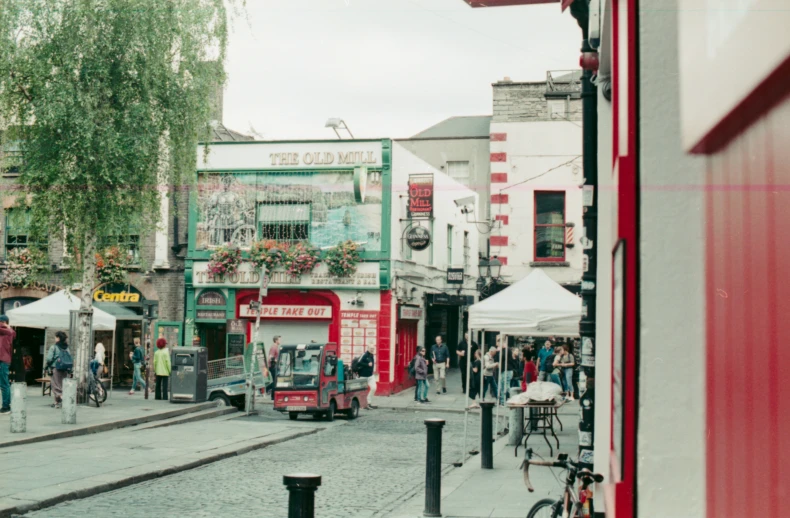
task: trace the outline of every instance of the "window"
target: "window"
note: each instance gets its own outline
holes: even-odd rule
[[[469,232],[464,230],[463,255],[463,266],[465,271],[468,271],[471,261],[471,254],[469,238]]]
[[[20,169],[23,163],[23,156],[21,150],[11,148],[7,148],[0,152],[0,170],[3,176],[7,176],[12,177],[20,175]]]
[[[19,208],[11,208],[6,211],[5,226],[5,249],[6,253],[15,248],[36,247],[43,250],[47,248],[47,240],[36,240],[30,233],[31,222],[30,221],[31,215],[29,209]]]
[[[447,267],[451,267],[453,264],[453,232],[454,230],[452,225],[447,225]]]
[[[263,204],[259,205],[258,217],[260,238],[266,240],[273,240],[285,242],[307,241],[310,237],[311,215],[311,204],[296,204]]]
[[[565,257],[565,192],[535,192],[535,261],[564,261]]]
[[[127,264],[132,265],[140,265],[140,236],[137,227],[130,225],[127,232],[115,234],[102,238],[99,243],[99,248],[104,249],[112,247],[117,247],[123,252],[127,253]]]
[[[549,115],[551,119],[564,119],[568,117],[568,101],[565,99],[561,99],[559,100],[555,99],[548,101]]]
[[[469,180],[469,161],[447,161],[447,174],[452,178],[463,182]]]
[[[434,222],[432,218],[430,221],[429,230],[431,238],[431,242],[428,248],[429,252],[429,265],[434,265],[434,259],[435,261],[434,252],[434,245],[435,241],[434,232]]]
[[[411,261],[413,257],[412,254],[412,249],[408,244],[405,236],[408,232],[408,229],[412,228],[413,224],[409,221],[406,221],[405,224],[404,229],[402,232],[403,240],[402,238],[403,260]]]

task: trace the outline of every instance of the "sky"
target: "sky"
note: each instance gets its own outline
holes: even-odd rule
[[[451,116],[491,114],[491,84],[507,76],[516,81],[544,80],[546,71],[577,69],[581,31],[568,12],[562,13],[559,4],[473,9],[462,0],[247,0],[245,12],[232,21],[226,67],[228,78],[224,94],[224,124],[231,129],[267,140],[337,138],[331,128],[324,128],[327,118],[343,118],[356,138],[407,138]]]

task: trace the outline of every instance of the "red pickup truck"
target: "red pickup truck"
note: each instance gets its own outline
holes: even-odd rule
[[[274,409],[288,414],[290,419],[295,420],[299,414],[309,414],[332,421],[337,413],[343,413],[350,419],[357,418],[360,407],[367,407],[368,388],[367,379],[353,378],[350,367],[343,364],[338,355],[337,343],[311,344],[285,345],[280,346],[274,405]]]

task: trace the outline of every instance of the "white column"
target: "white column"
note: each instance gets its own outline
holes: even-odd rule
[[[27,385],[23,382],[16,382],[11,385],[11,405],[10,428],[11,433],[22,433],[26,432],[26,393]]]
[[[77,412],[77,379],[73,378],[64,378],[63,381],[62,406],[62,424],[76,424]]]
[[[168,194],[169,188],[167,180],[167,169],[169,165],[168,135],[167,133],[160,138],[159,168],[158,173],[159,180],[158,185],[160,204],[160,208],[158,222],[156,226],[155,241],[155,256],[153,266],[155,268],[166,269],[170,267],[168,260],[168,240],[169,218],[169,199]]]

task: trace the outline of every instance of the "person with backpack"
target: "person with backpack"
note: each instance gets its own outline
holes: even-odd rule
[[[418,403],[426,403],[431,402],[427,399],[428,391],[428,384],[427,380],[428,372],[428,365],[425,356],[426,351],[424,346],[419,346],[417,354],[415,358],[415,377],[417,381],[416,396]]]
[[[2,393],[2,406],[0,406],[0,415],[10,414],[10,404],[11,398],[9,376],[9,370],[12,359],[12,346],[13,342],[16,337],[16,332],[8,326],[9,319],[5,314],[0,317],[0,390]]]
[[[145,353],[137,337],[134,342],[135,347],[132,353],[133,373],[133,377],[132,386],[129,395],[134,395],[137,386],[142,384],[143,391],[146,387],[146,383],[142,376],[141,371],[142,368],[145,363]]]
[[[69,350],[66,333],[62,331],[55,332],[56,339],[56,343],[51,346],[46,357],[45,364],[46,370],[50,372],[51,384],[51,392],[54,399],[53,408],[61,408],[62,400],[63,381],[73,369],[73,359]]]
[[[169,379],[171,372],[171,363],[170,352],[167,348],[167,343],[165,338],[159,338],[156,342],[157,350],[154,354],[154,370],[156,378],[155,391],[155,399],[168,401],[169,397],[168,389]]]

